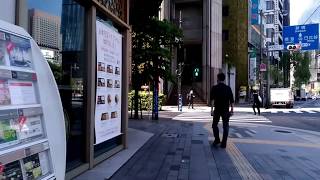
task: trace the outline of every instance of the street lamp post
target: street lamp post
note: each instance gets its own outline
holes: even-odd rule
[[[270,68],[270,63],[273,57],[270,55],[272,52],[272,55],[274,54],[273,53],[272,51],[269,51],[270,45],[270,43],[267,43],[267,57],[268,55],[267,62],[267,85],[266,96],[265,107],[269,107],[270,101]],[[266,14],[278,11],[280,11],[283,16],[287,16],[288,14],[284,11],[279,10],[269,11],[265,13],[261,9],[259,13],[260,15],[260,51],[261,56],[260,59],[260,63],[258,64],[261,64],[261,61],[263,53],[262,36],[262,16],[264,16]],[[275,32],[273,30],[271,33],[271,42],[272,46],[274,42],[274,36]],[[260,93],[262,88],[261,86],[262,84],[260,80]],[[260,74],[261,76],[261,71]],[[264,92],[263,95],[264,97]],[[279,31],[278,33],[280,33]]]

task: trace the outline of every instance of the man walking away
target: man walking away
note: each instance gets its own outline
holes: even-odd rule
[[[218,84],[214,86],[211,89],[210,96],[211,102],[213,99],[214,103],[213,122],[212,124],[213,132],[215,139],[213,143],[214,145],[218,145],[221,142],[220,148],[226,148],[228,135],[229,127],[229,119],[230,117],[233,113],[233,106],[234,100],[232,91],[230,87],[224,84],[225,76],[225,74],[221,73],[220,72],[217,76],[218,80]],[[220,117],[222,117],[223,127],[223,136],[222,141],[220,141],[218,123],[220,119]],[[230,110],[229,112],[229,108],[230,106]]]
[[[191,105],[192,109],[194,109],[193,104],[193,100],[195,96],[194,96],[193,92],[192,88],[187,96],[188,100],[188,109],[189,109]]]
[[[261,98],[258,93],[257,90],[253,90],[253,104],[252,106],[254,113],[255,116],[256,114],[255,108],[257,108],[258,114],[259,116],[260,114]]]

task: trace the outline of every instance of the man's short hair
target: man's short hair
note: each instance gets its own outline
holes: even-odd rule
[[[225,79],[225,74],[224,73],[220,73],[217,75],[218,81],[224,81]]]

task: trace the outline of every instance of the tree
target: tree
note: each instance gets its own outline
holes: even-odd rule
[[[132,41],[132,71],[132,81],[134,92],[135,92],[134,97],[134,118],[138,119],[138,108],[139,96],[138,92],[141,86],[145,83],[152,83],[155,93],[153,93],[155,103],[157,100],[158,94],[158,90],[159,76],[163,79],[169,80],[173,80],[170,67],[172,57],[171,48],[178,45],[181,41],[180,40],[182,37],[182,31],[177,27],[173,24],[165,20],[161,21],[154,18],[150,18],[144,22],[142,22],[133,26]],[[156,106],[153,110],[157,112]],[[155,118],[157,119],[157,113]]]
[[[47,61],[51,69],[51,72],[52,70],[54,76],[57,83],[60,83],[62,78],[62,66],[60,64],[54,63],[50,61]]]
[[[300,88],[302,84],[307,84],[311,76],[311,74],[309,68],[310,61],[308,52],[306,52],[303,54],[299,53],[295,54],[293,54],[294,64],[295,64],[294,77],[295,78],[294,85],[298,88]]]
[[[285,87],[289,87],[290,85],[290,68],[291,70],[290,65],[290,53],[288,52],[284,52],[280,60],[280,69],[281,67],[283,71],[282,75],[283,73],[283,86]]]

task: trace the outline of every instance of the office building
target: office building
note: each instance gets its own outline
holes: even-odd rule
[[[48,51],[53,51],[54,55],[53,59],[47,59],[57,62],[59,62],[60,54],[59,55],[61,48],[61,37],[60,32],[61,24],[61,20],[60,16],[55,16],[36,9],[30,9],[29,12],[29,31],[31,35],[40,47],[42,49]]]

